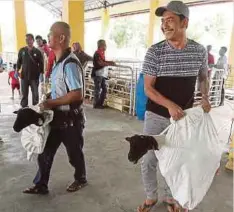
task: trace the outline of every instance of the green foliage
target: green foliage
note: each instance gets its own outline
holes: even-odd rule
[[[119,19],[116,19],[114,26],[110,33],[109,38],[114,41],[117,47],[117,48],[130,47],[146,47],[146,46],[147,24],[146,24],[132,20],[128,18],[123,18]]]

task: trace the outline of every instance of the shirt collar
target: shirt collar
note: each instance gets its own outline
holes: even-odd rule
[[[66,58],[68,57],[71,52],[71,48],[67,48],[64,52],[60,59],[55,63],[57,64],[61,62]]]

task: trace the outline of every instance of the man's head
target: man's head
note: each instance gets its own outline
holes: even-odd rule
[[[43,45],[47,45],[47,40],[43,39]]]
[[[226,53],[227,52],[227,48],[225,47],[221,47],[219,53],[220,56],[224,56]]]
[[[70,26],[67,23],[63,22],[56,22],[51,26],[49,36],[48,34],[49,45],[51,49],[56,50],[63,49],[67,49],[69,46],[71,34]]]
[[[33,47],[34,41],[34,36],[33,35],[29,33],[30,34],[26,34],[26,43],[28,47]]]
[[[167,40],[176,41],[182,37],[186,37],[186,30],[188,26],[189,16],[189,9],[187,5],[180,1],[172,1],[165,7],[161,7],[157,8],[155,12],[156,16],[162,17],[161,29],[165,36]]]
[[[212,49],[212,46],[210,45],[207,46],[207,50],[208,54]]]
[[[36,37],[36,42],[38,47],[42,47],[43,45],[43,41],[42,36],[38,35]]]
[[[82,51],[82,48],[79,42],[75,42],[77,43],[73,43],[72,46],[74,51],[78,51],[78,52]]]
[[[107,48],[105,40],[99,40],[97,43],[98,49],[100,49],[104,51],[106,51],[106,47]]]

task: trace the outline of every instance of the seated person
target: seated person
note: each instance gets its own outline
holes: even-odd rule
[[[97,43],[98,48],[93,57],[93,66],[92,75],[91,75],[94,80],[94,98],[93,107],[96,108],[104,108],[104,104],[103,106],[105,100],[107,91],[106,84],[106,78],[102,76],[96,76],[96,72],[103,68],[107,66],[115,66],[115,63],[111,61],[106,61],[105,58],[106,44],[105,40],[99,40]]]

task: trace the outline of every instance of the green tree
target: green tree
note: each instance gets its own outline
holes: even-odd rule
[[[128,18],[124,18],[122,19],[116,20],[116,21],[113,28],[110,33],[110,39],[114,41],[117,47],[117,48],[130,47],[135,47],[137,46],[142,47],[146,47],[146,39],[147,29],[147,25],[130,19]]]

